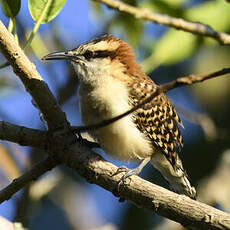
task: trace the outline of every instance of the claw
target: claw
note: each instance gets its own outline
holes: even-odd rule
[[[116,175],[122,172],[126,172],[130,170],[125,166],[120,166],[114,174],[115,175]]]
[[[138,175],[139,173],[139,168],[130,169],[125,166],[121,166],[121,168],[120,166],[115,174],[115,175],[119,174],[117,173],[126,172],[121,178],[118,183],[118,191],[119,189],[119,188],[122,183],[124,184],[125,180],[129,177],[133,175]]]
[[[143,159],[141,163],[138,167],[137,167],[133,169],[130,169],[125,166],[123,166],[119,167],[115,173],[113,174],[116,175],[122,172],[126,172],[125,173],[121,178],[118,183],[117,190],[116,192],[119,193],[119,189],[121,184],[123,183],[124,184],[125,179],[128,178],[133,175],[138,175],[141,171],[144,166],[150,161],[150,157]]]

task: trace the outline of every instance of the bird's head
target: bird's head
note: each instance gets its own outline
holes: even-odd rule
[[[124,74],[127,78],[132,77],[136,75],[140,75],[141,71],[140,66],[137,64],[135,56],[130,46],[124,41],[111,35],[104,35],[79,45],[79,46],[72,50],[68,51],[51,53],[43,57],[42,60],[69,60],[74,66],[76,71],[82,80],[83,79],[88,78],[93,75],[96,76],[100,73],[106,75],[111,74],[118,78]]]

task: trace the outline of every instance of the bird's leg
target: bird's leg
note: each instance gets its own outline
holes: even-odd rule
[[[121,172],[126,172],[121,178],[119,181],[118,186],[122,183],[124,183],[124,180],[132,175],[138,175],[142,170],[145,165],[149,162],[151,158],[149,157],[141,161],[140,165],[133,169],[130,169],[125,166],[123,166],[119,167],[116,173],[115,174],[115,175]]]

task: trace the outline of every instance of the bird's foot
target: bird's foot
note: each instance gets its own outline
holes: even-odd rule
[[[130,169],[125,166],[122,166],[118,168],[115,174],[116,175],[122,172],[126,172],[125,173],[121,178],[118,183],[118,189],[123,182],[123,185],[126,179],[127,178],[133,175],[138,175],[140,173],[140,169],[138,167],[133,169]]]
[[[116,196],[120,197],[119,200],[119,202],[124,202],[125,200],[126,199],[122,197],[121,198],[119,194],[120,189],[120,185],[125,183],[125,180],[131,176],[134,175],[138,175],[140,171],[138,167],[133,169],[130,169],[125,166],[122,166],[117,169],[117,171],[113,174],[116,175],[120,173],[125,172],[125,173],[118,182],[117,187],[115,188],[113,192],[115,196]],[[131,179],[130,180],[131,182]]]
[[[126,172],[125,173],[121,178],[118,183],[118,185],[116,189],[114,191],[114,195],[119,196],[118,193],[119,195],[120,185],[123,184],[124,184],[126,178],[128,178],[133,175],[138,175],[141,171],[144,166],[149,162],[151,158],[149,157],[147,158],[146,158],[142,160],[140,165],[137,167],[133,169],[130,169],[125,166],[122,166],[118,168],[114,175],[116,175],[122,172]],[[120,202],[124,201],[124,198],[120,197]]]

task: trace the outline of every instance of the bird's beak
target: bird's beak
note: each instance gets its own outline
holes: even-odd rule
[[[56,52],[48,54],[41,58],[42,61],[49,60],[72,60],[74,60],[72,59],[77,57],[70,51],[65,51],[67,52]]]

